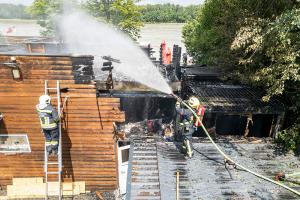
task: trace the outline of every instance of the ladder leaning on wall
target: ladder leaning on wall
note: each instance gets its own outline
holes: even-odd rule
[[[58,196],[59,200],[61,200],[62,196],[61,176],[62,174],[62,155],[61,128],[61,121],[60,119],[58,123],[59,135],[59,143],[57,157],[57,161],[52,162],[48,162],[48,156],[49,158],[46,148],[46,144],[45,142],[44,157],[44,162],[45,182],[45,199],[48,199],[48,194],[49,190],[48,185],[48,175],[54,174],[58,176]],[[49,91],[51,90],[55,91],[56,95],[56,96],[50,98],[58,100],[57,101],[57,111],[59,115],[60,118],[61,116],[61,98],[60,87],[60,83],[58,80],[56,83],[56,87],[52,88],[48,88],[48,82],[49,81],[45,80],[45,95],[49,95],[50,97]],[[48,166],[57,166],[57,171],[47,171],[49,170]]]

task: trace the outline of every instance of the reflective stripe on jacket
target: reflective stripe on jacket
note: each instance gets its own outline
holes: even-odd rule
[[[57,128],[57,122],[59,121],[59,117],[56,109],[50,105],[45,106],[47,107],[42,108],[41,109],[39,105],[37,105],[36,108],[37,111],[39,116],[41,127],[43,129],[48,130],[52,130]]]
[[[188,109],[181,108],[177,107],[176,110],[177,113],[180,117],[180,124],[178,124],[182,127],[185,127],[185,129],[188,129],[192,127],[194,122],[193,119],[193,113]]]
[[[201,121],[196,118],[195,119],[194,126],[198,127],[202,126],[202,119],[204,115],[205,111],[205,107],[202,105],[201,107],[200,105],[196,111],[197,116],[201,119]]]

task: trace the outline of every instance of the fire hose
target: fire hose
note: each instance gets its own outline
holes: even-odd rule
[[[209,139],[210,141],[218,151],[224,158],[232,163],[238,167],[260,178],[265,180],[282,187],[299,196],[300,196],[300,192],[297,191],[279,182],[273,180],[269,178],[255,172],[251,170],[236,162],[232,159],[220,149],[220,148],[214,141],[202,123],[201,122],[201,127]],[[196,113],[188,104],[184,102],[181,98],[174,94],[172,94],[173,96],[187,108],[191,111],[198,121],[200,119]]]
[[[297,177],[300,176],[300,172],[290,173],[292,174],[287,174],[283,172],[280,172],[276,174],[275,179],[277,181],[284,181],[289,182],[300,185],[300,179],[296,179],[293,177]]]

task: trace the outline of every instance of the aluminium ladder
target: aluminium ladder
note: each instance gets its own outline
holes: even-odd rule
[[[46,148],[46,144],[45,142],[44,157],[44,163],[45,181],[45,199],[48,199],[48,175],[55,174],[58,176],[58,199],[61,200],[62,196],[61,178],[62,170],[62,144],[61,139],[61,121],[60,119],[58,124],[59,134],[59,143],[57,157],[57,161],[53,162],[48,162],[48,156]],[[49,95],[49,91],[53,89],[56,93],[56,97],[52,97],[52,99],[57,99],[57,111],[60,118],[61,116],[61,100],[60,87],[60,83],[58,80],[56,83],[56,87],[54,88],[49,88],[48,86],[48,82],[49,81],[45,80],[45,95]],[[57,171],[53,171],[49,172],[48,170],[48,166],[50,165],[56,165],[57,167]]]

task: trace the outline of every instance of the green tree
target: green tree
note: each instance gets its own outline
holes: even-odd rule
[[[235,35],[235,31],[238,24],[237,19],[240,14],[236,4],[232,1],[216,0],[208,0],[201,9],[196,19],[191,21],[184,27],[183,32],[183,36],[185,44],[189,53],[194,57],[197,62],[202,63],[213,65],[222,65],[231,66],[234,62],[234,56],[229,51],[230,45]]]
[[[85,8],[90,11],[90,13],[94,16],[98,18],[105,19],[106,22],[111,22],[111,17],[113,14],[112,5],[114,1],[115,0],[88,0],[84,5]]]
[[[142,18],[143,22],[154,23],[185,23],[191,21],[191,20],[196,18],[197,11],[200,6],[193,5],[185,7],[179,5],[169,4],[158,4],[156,5],[149,5],[141,6],[142,10]]]
[[[82,7],[86,8],[92,15],[103,20],[103,19],[109,23],[112,23],[117,26],[123,31],[129,34],[132,38],[136,39],[139,35],[139,31],[142,25],[140,17],[140,11],[139,7],[135,5],[135,1],[131,0],[88,0]],[[64,4],[64,0],[34,0],[33,5],[29,8],[29,12],[37,18],[39,23],[44,29],[42,32],[42,35],[53,36],[55,35],[57,29],[55,23],[57,16],[63,13]],[[76,4],[76,0],[72,0],[70,4]]]
[[[282,94],[286,88],[286,83],[291,81],[294,82],[300,81],[300,68],[299,64],[300,50],[300,9],[289,10],[278,17],[273,21],[271,23],[269,20],[261,21],[250,21],[250,24],[241,28],[238,32],[231,48],[245,53],[238,57],[240,63],[245,67],[239,70],[242,76],[250,73],[252,76],[243,77],[248,81],[255,82],[256,84],[263,85],[267,90],[267,94],[266,99],[274,95]]]
[[[240,29],[232,46],[233,50],[241,50],[245,53],[239,57],[239,62],[244,66],[237,73],[241,79],[256,85],[262,86],[267,92],[265,99],[266,101],[273,96],[278,95],[285,97],[288,115],[287,120],[288,128],[279,134],[277,140],[284,145],[286,150],[292,150],[300,152],[300,66],[300,9],[295,8],[287,11],[278,16],[274,21],[265,20],[258,22],[252,21],[246,26]],[[289,115],[295,116],[297,117],[289,117]]]
[[[192,56],[194,56],[197,62],[202,63],[221,66],[232,71],[232,67],[238,64],[238,60],[237,57],[240,52],[234,51],[231,50],[231,45],[235,38],[237,32],[245,23],[248,19],[253,18],[254,20],[265,19],[273,19],[286,10],[292,8],[296,0],[221,0],[206,0],[204,5],[201,7],[197,17],[185,26],[183,30],[183,36],[187,49]]]
[[[140,29],[143,25],[141,18],[140,7],[136,6],[134,1],[132,0],[115,0],[113,4],[112,3],[112,7],[115,12],[115,17],[114,15],[113,23],[117,25],[120,29],[129,35],[134,39],[138,39],[138,37],[140,37],[139,31],[140,33]]]
[[[63,1],[61,0],[35,0],[32,5],[32,6],[29,7],[28,11],[34,16],[38,19],[38,23],[40,26],[44,28],[44,29],[41,33],[42,35],[47,36],[54,36],[56,33],[55,18],[56,20],[57,15],[62,13],[63,7]]]
[[[140,29],[143,25],[141,18],[141,8],[134,4],[138,1],[130,0],[89,0],[85,3],[84,7],[94,16],[109,23],[111,23],[115,25],[134,39],[137,39],[139,36]]]
[[[300,150],[300,66],[300,20],[299,2],[294,0],[206,0],[196,19],[187,24],[184,28],[183,33],[184,41],[190,54],[200,63],[221,66],[226,73],[240,81],[264,88],[266,92],[264,100],[267,101],[274,96],[279,96],[284,97],[285,103],[288,109],[287,116],[298,116],[296,117],[288,117],[286,130],[279,134],[278,139],[287,149]]]

